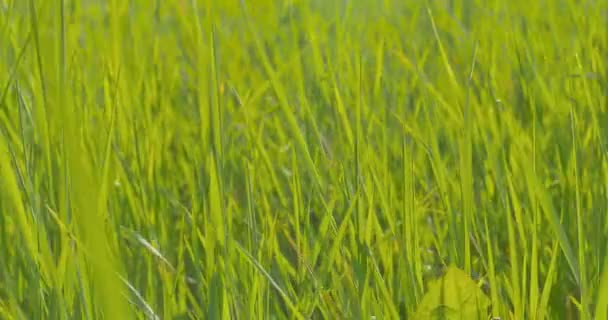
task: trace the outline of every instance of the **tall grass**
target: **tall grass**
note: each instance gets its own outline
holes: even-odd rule
[[[432,1],[220,1],[174,0],[86,1],[2,0],[0,8],[0,318],[9,319],[470,319],[606,319],[608,312],[608,66],[607,1],[442,0]]]

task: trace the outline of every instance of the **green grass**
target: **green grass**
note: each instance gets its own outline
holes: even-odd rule
[[[0,319],[373,319],[567,319],[607,319],[608,309],[608,1],[451,0],[417,1],[332,1],[318,0],[202,1],[0,0]]]

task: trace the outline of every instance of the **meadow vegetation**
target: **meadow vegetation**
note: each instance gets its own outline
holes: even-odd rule
[[[370,0],[349,1],[309,0],[208,1],[200,0],[0,0],[0,319],[423,319],[608,319],[608,0],[432,0],[422,1]]]

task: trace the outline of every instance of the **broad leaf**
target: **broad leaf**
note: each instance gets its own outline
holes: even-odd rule
[[[463,271],[455,267],[450,266],[442,277],[434,281],[430,284],[427,292],[418,308],[414,318],[418,320],[435,319],[457,320],[464,319],[469,320],[486,319],[488,315],[488,309],[490,305],[490,300],[470,277]]]

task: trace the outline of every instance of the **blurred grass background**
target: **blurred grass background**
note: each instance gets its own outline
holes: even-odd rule
[[[608,318],[607,216],[608,212],[608,1],[441,0],[404,2],[395,0],[361,1],[284,0],[232,1],[165,0],[95,1],[0,0],[0,318],[7,319],[469,319],[604,319]],[[431,287],[447,271],[444,291],[464,290],[461,307],[443,305]],[[470,299],[478,289],[489,303],[481,305]]]

